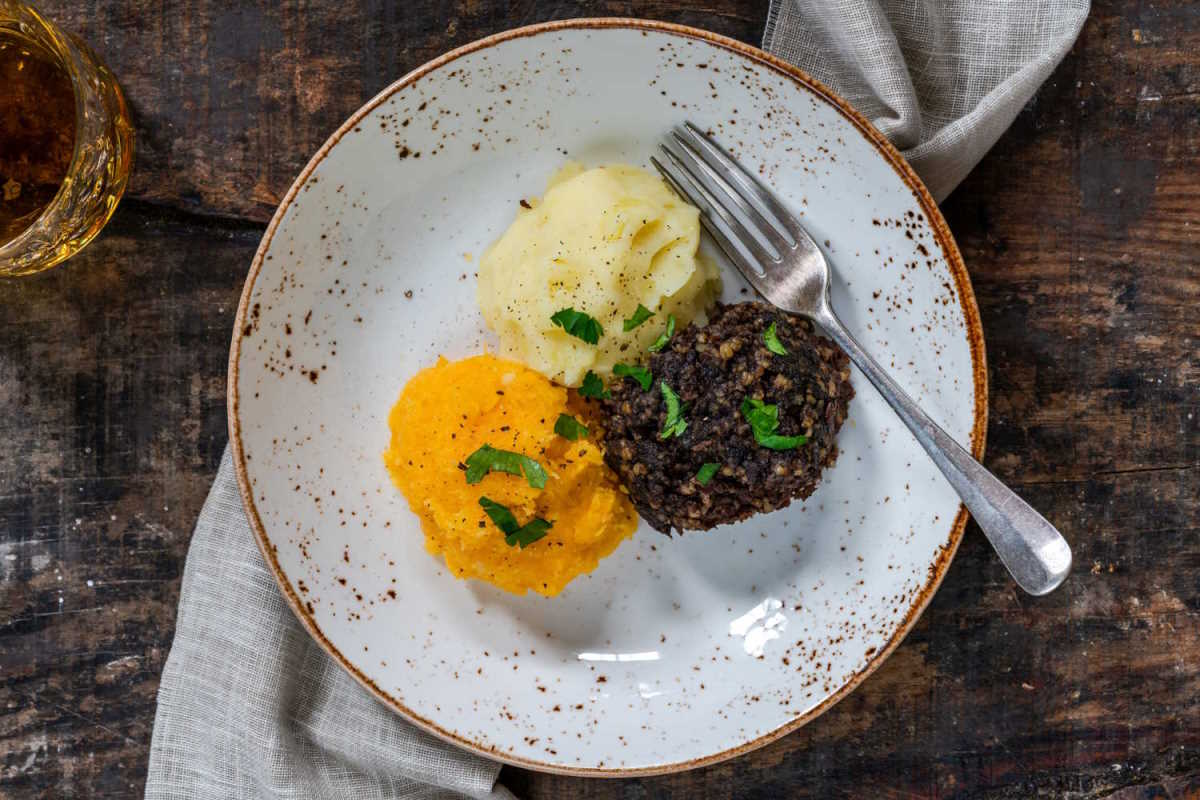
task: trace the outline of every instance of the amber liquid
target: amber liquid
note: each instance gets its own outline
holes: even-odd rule
[[[74,150],[75,132],[75,97],[70,78],[54,58],[39,46],[9,31],[0,30],[0,245],[9,242],[30,226],[53,199],[67,174]]]

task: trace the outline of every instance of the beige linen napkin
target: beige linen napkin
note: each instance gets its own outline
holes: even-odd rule
[[[248,800],[262,798],[393,800],[400,798],[512,797],[496,783],[499,765],[436,740],[414,728],[374,699],[312,641],[286,605],[254,542],[242,508],[227,452],[194,532],[184,574],[175,638],[160,685],[145,795],[154,800]],[[870,118],[911,160],[939,200],[951,191],[995,141],[1070,47],[1088,11],[1087,0],[778,0],[771,6],[764,47],[794,62],[841,93]]]
[[[939,202],[950,193],[999,138],[1072,46],[1089,12],[1090,0],[773,0],[762,45],[767,50],[794,63],[835,90],[863,114],[902,151]]]

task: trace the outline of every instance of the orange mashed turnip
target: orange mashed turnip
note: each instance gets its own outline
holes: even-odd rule
[[[570,441],[555,433],[554,426],[560,412],[582,417],[564,389],[524,365],[485,354],[454,362],[442,360],[411,378],[389,415],[391,442],[383,456],[391,477],[421,521],[428,552],[443,556],[450,571],[459,578],[477,578],[519,595],[531,590],[546,596],[557,595],[573,578],[591,571],[635,530],[639,518],[592,437]],[[485,444],[530,456],[544,467],[549,476],[544,489],[534,489],[522,475],[490,472],[477,484],[468,484],[462,465],[472,453]],[[546,536],[523,548],[506,544],[505,536],[479,505],[481,495],[507,507],[521,524],[538,517],[554,523]]]

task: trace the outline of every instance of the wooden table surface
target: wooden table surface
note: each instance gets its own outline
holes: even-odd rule
[[[1059,525],[1077,554],[1075,572],[1060,591],[1038,600],[1016,591],[975,526],[969,529],[944,585],[908,639],[862,687],[817,721],[760,751],[710,768],[661,778],[591,782],[506,769],[502,779],[523,798],[757,797],[1200,798],[1200,168],[1200,7],[1186,0],[1098,0],[1076,47],[988,157],[943,206],[973,279],[986,333],[991,387],[987,464]],[[748,0],[517,0],[278,3],[204,0],[44,0],[43,10],[92,44],[120,76],[137,118],[137,155],[132,187],[105,233],[80,256],[48,274],[0,285],[0,797],[135,797],[143,788],[159,673],[171,643],[181,572],[192,527],[226,442],[225,363],[236,301],[264,225],[300,168],[341,120],[393,79],[456,44],[537,20],[605,13],[669,19],[758,42],[767,4]]]

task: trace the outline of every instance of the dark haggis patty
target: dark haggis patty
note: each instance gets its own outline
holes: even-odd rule
[[[787,506],[793,498],[807,498],[816,488],[823,468],[833,464],[837,456],[836,436],[847,415],[847,407],[853,395],[847,356],[832,342],[816,334],[811,322],[760,302],[717,306],[705,328],[691,325],[674,337],[667,348],[651,357],[648,365],[654,380],[649,392],[627,377],[611,384],[611,398],[603,401],[605,461],[619,476],[638,512],[659,532],[707,529]],[[808,442],[792,450],[773,450],[758,444],[740,409],[747,396],[778,406],[779,435],[808,435]],[[685,408],[686,431],[665,441],[659,438],[668,414],[659,383],[664,381],[678,394]],[[772,322],[789,356],[769,352],[762,336]],[[694,478],[705,462],[719,463],[722,467],[705,487]]]

